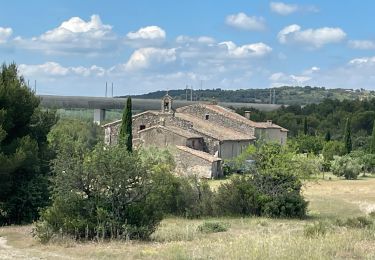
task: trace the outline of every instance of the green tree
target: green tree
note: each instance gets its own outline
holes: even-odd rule
[[[18,75],[18,70],[16,64],[4,65],[0,68],[0,224],[5,224],[29,222],[37,218],[39,209],[47,205],[49,201],[49,194],[48,190],[49,163],[53,156],[48,146],[47,135],[51,128],[57,120],[55,112],[48,111],[44,111],[39,108],[39,100],[34,94],[26,85],[22,77]]]
[[[357,179],[357,178],[363,167],[363,166],[358,158],[351,157],[348,153],[347,155],[341,157],[339,156],[334,156],[334,160],[332,161],[331,170],[332,168],[332,173],[337,176],[344,176],[346,180],[347,179]]]
[[[294,140],[298,150],[298,152],[303,153],[312,153],[316,155],[320,153],[322,151],[324,142],[322,137],[321,136],[303,135],[298,135]]]
[[[371,138],[370,153],[375,154],[375,121],[374,119],[373,126],[372,134]]]
[[[325,141],[327,142],[331,141],[331,134],[329,130],[328,130],[325,135]]]
[[[153,150],[153,159],[149,161],[150,153],[146,152],[143,159],[137,151],[130,153],[125,146],[120,145],[106,147],[100,142],[94,149],[83,154],[78,151],[72,154],[68,154],[64,151],[59,153],[54,161],[53,194],[53,204],[44,211],[36,229],[36,233],[39,238],[46,241],[50,238],[50,234],[61,232],[73,236],[78,239],[104,239],[111,238],[120,239],[133,238],[146,239],[154,231],[161,220],[165,212],[174,206],[175,192],[175,186],[180,184],[170,171],[173,167],[172,156],[164,151],[159,154],[159,150]]]
[[[126,147],[129,152],[132,152],[132,102],[130,97],[127,98],[126,108],[124,109],[121,126],[119,136],[119,143],[121,144],[125,144]]]
[[[308,133],[308,128],[307,117],[305,117],[304,120],[304,135],[307,135]]]
[[[345,126],[344,138],[345,150],[346,154],[349,154],[352,150],[352,142],[351,133],[350,118],[347,118]]]

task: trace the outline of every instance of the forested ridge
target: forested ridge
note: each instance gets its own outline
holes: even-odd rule
[[[302,105],[321,102],[325,99],[352,100],[361,99],[368,99],[375,96],[375,91],[371,91],[363,89],[352,90],[336,88],[338,89],[330,89],[322,87],[314,87],[306,86],[302,87],[298,86],[285,86],[277,88],[269,89],[249,89],[227,90],[218,88],[214,89],[196,89],[192,91],[191,89],[178,89],[168,91],[169,95],[178,100],[210,101],[214,99],[218,101],[227,102],[260,103],[270,103],[290,105],[295,104]],[[153,92],[145,94],[132,96],[136,98],[157,99],[161,99],[167,91],[162,90]]]

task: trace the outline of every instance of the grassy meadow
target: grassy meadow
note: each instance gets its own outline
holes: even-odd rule
[[[32,226],[13,226],[0,228],[0,259],[139,259],[375,259],[375,228],[368,228],[350,227],[336,224],[338,219],[346,219],[352,217],[363,216],[375,210],[375,178],[366,177],[353,181],[349,181],[330,176],[324,180],[305,183],[304,194],[309,203],[309,218],[302,220],[255,218],[188,219],[170,217],[165,219],[154,234],[150,242],[130,241],[111,241],[96,243],[79,243],[66,238],[59,239],[47,245],[42,245],[31,236]],[[203,222],[219,222],[228,227],[227,231],[215,233],[204,233],[197,229]],[[323,222],[324,228],[312,236],[306,236],[306,227],[314,227]],[[213,189],[219,185],[220,181],[212,181]]]

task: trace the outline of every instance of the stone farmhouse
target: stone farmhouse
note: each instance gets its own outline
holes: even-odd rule
[[[287,139],[287,130],[269,121],[261,123],[250,120],[250,113],[248,110],[244,117],[226,108],[220,106],[215,103],[198,103],[173,110],[173,98],[167,94],[161,101],[161,111],[156,111],[150,110],[134,115],[132,120],[133,134],[133,145],[138,146],[155,146],[170,149],[175,158],[176,164],[176,171],[180,174],[194,174],[204,178],[214,178],[222,176],[222,161],[225,159],[230,159],[239,155],[252,143],[257,139],[285,144]],[[103,126],[105,130],[105,143],[109,145],[117,144],[119,130],[121,123],[121,119]]]

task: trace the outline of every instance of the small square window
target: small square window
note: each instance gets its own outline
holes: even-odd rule
[[[205,116],[206,121],[207,120],[209,120],[209,115],[207,113]]]
[[[145,125],[140,125],[139,130],[143,130],[147,127]]]

